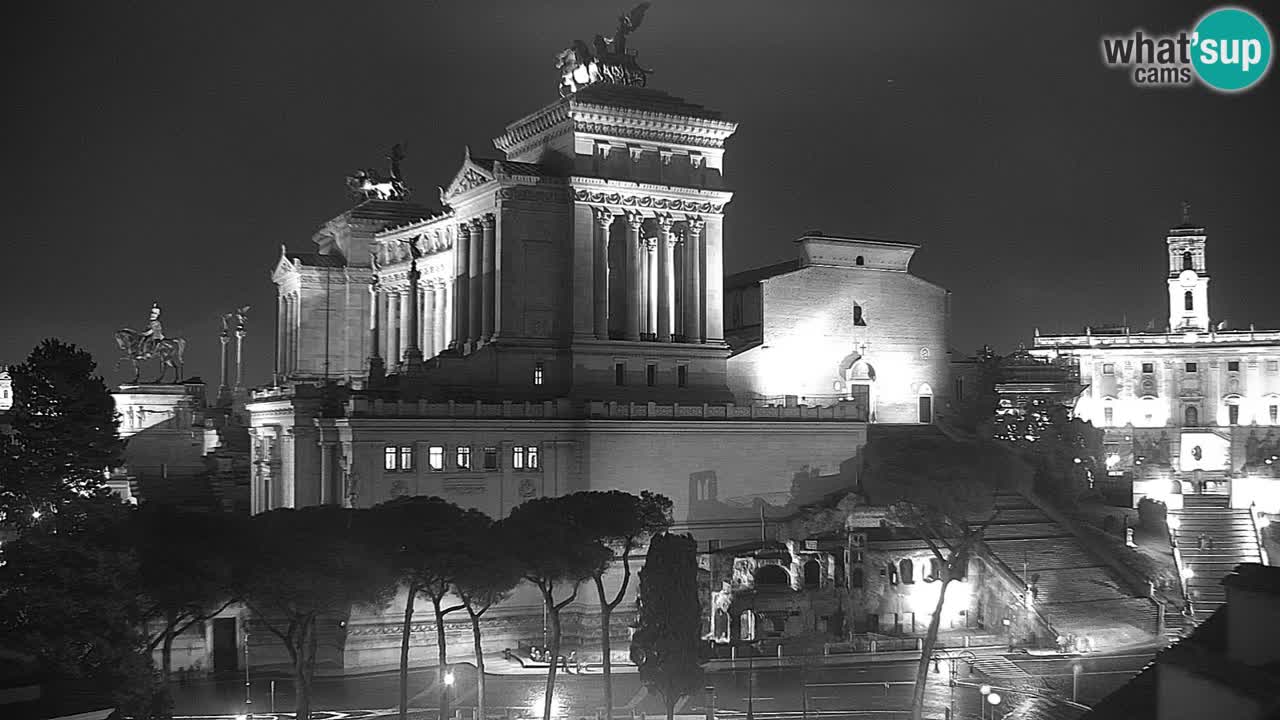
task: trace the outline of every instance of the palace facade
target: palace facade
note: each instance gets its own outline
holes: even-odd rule
[[[1280,496],[1273,488],[1272,460],[1280,451],[1280,331],[1228,329],[1211,319],[1206,229],[1191,223],[1185,212],[1182,223],[1168,232],[1165,242],[1168,325],[1163,331],[1134,331],[1127,327],[1102,329],[1086,328],[1082,335],[1048,335],[1037,332],[1031,352],[1039,357],[1077,364],[1084,391],[1075,406],[1077,416],[1104,430],[1110,472],[1134,474],[1134,502],[1148,496],[1181,506],[1181,493],[1204,489],[1231,494],[1233,506],[1246,507],[1257,501],[1268,512],[1280,512]]]

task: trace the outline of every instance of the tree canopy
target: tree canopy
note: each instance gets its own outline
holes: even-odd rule
[[[118,421],[113,398],[101,377],[94,375],[96,364],[88,352],[55,339],[47,339],[34,348],[24,363],[11,368],[14,396],[11,421],[15,439],[0,452],[0,521],[21,527],[38,520],[40,515],[56,512],[73,499],[106,492],[106,469],[120,465],[124,445],[117,435]]]
[[[642,682],[664,698],[668,719],[673,717],[675,704],[681,699],[702,687],[703,672],[700,662],[701,606],[698,594],[696,544],[691,536],[662,534],[654,537],[650,544],[645,565],[640,571],[639,624],[632,641],[632,656],[637,665]]]

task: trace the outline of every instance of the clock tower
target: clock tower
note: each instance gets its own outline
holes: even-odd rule
[[[1189,203],[1183,203],[1182,223],[1171,230],[1166,239],[1169,262],[1168,284],[1169,298],[1169,332],[1206,331],[1210,328],[1207,288],[1210,279],[1206,267],[1205,250],[1206,236],[1204,228],[1193,224],[1190,219]]]

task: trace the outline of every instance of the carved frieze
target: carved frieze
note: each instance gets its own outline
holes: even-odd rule
[[[585,190],[577,190],[574,194],[575,201],[626,207],[682,212],[719,214],[723,212],[724,204],[681,199],[673,199],[649,196],[625,195],[618,193],[596,192]]]
[[[563,191],[530,187],[508,187],[499,189],[495,195],[496,201],[514,201],[538,203],[549,203],[562,202],[566,199]]]

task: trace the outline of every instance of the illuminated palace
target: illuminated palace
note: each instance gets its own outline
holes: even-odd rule
[[[1228,493],[1233,507],[1247,507],[1255,501],[1269,512],[1280,512],[1271,463],[1280,452],[1280,331],[1225,329],[1211,320],[1206,230],[1192,223],[1184,207],[1183,222],[1169,231],[1165,241],[1167,262],[1168,326],[1164,332],[1134,332],[1128,328],[1088,329],[1081,335],[1036,335],[1032,353],[1041,357],[1066,359],[1078,363],[1080,382],[1087,387],[1076,406],[1078,416],[1105,430],[1109,465],[1113,474],[1133,472],[1135,502],[1146,495],[1181,507],[1181,494],[1199,491]]]
[[[672,498],[677,526],[707,544],[758,539],[761,507],[778,516],[836,487],[853,487],[869,422],[927,425],[948,399],[947,291],[909,274],[912,244],[811,234],[797,240],[795,261],[725,279],[725,212],[733,194],[723,186],[724,146],[737,127],[716,112],[657,90],[606,80],[569,61],[560,99],[511,124],[495,140],[497,159],[467,152],[435,210],[409,200],[395,151],[389,178],[367,170],[348,179],[359,202],[318,229],[308,252],[283,250],[272,275],[279,292],[276,382],[255,392],[248,406],[253,440],[252,512],[320,504],[368,507],[401,495],[434,495],[500,517],[528,499],[596,489],[653,490]],[[346,662],[363,667],[396,662],[398,610],[350,619],[346,627]],[[488,640],[499,648],[542,635],[539,599],[530,592],[494,610],[504,628]],[[567,637],[593,632],[590,602],[567,613]],[[634,82],[634,56],[592,59],[632,69],[615,77]]]

